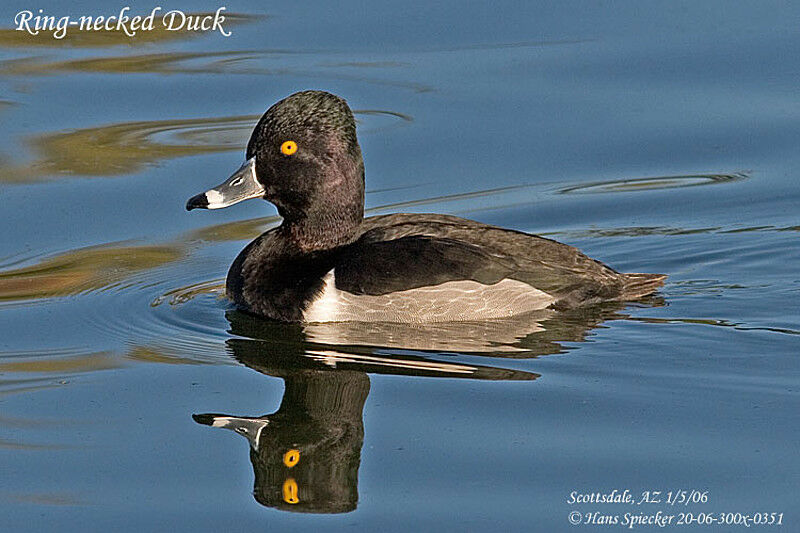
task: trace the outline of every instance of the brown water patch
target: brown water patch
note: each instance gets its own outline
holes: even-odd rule
[[[42,134],[27,141],[35,155],[34,161],[26,165],[16,165],[0,157],[0,182],[13,183],[26,183],[59,176],[114,176],[135,173],[166,160],[186,156],[243,150],[252,130],[261,115],[240,115],[226,117],[126,122],[56,133]],[[412,117],[397,112],[377,110],[355,110],[361,132],[367,132],[410,122]]]
[[[222,242],[251,239],[267,230],[269,227],[274,225],[281,221],[280,216],[268,216],[207,226],[193,230],[185,235],[185,240],[189,242],[203,241],[212,242]]]
[[[209,53],[174,52],[128,55],[52,61],[44,57],[24,57],[0,62],[0,74],[10,76],[35,75],[48,75],[66,72],[108,73],[124,74],[137,73],[158,73],[167,74],[190,73],[230,73],[230,66],[233,60],[239,62],[257,57],[250,52],[228,51]]]
[[[118,357],[110,352],[97,352],[93,353],[61,358],[43,357],[30,360],[19,361],[15,360],[0,362],[0,372],[7,373],[79,373],[118,368],[122,366]]]
[[[202,360],[175,355],[171,349],[163,350],[155,347],[145,346],[134,346],[128,352],[124,358],[139,362],[167,364],[197,365],[204,364]]]
[[[116,244],[73,250],[45,259],[31,266],[0,271],[0,301],[25,300],[73,295],[92,291],[109,289],[138,272],[154,268],[177,260],[184,256],[184,251],[177,245],[144,246],[124,245]]]
[[[279,55],[294,55],[307,53],[288,50],[261,50],[255,51],[193,52],[177,52],[125,55],[75,59],[57,60],[34,56],[0,61],[0,75],[11,76],[37,76],[57,74],[65,72],[121,74],[141,73],[170,74],[229,74],[271,76],[292,76],[298,78],[351,81],[407,89],[420,93],[434,91],[433,87],[416,82],[372,77],[345,72],[350,67],[340,66],[337,71],[332,68],[298,68],[298,62],[279,64],[272,62],[264,64],[266,59]]]
[[[10,439],[0,438],[0,449],[15,450],[49,450],[62,448],[60,446],[44,444],[31,443]]]

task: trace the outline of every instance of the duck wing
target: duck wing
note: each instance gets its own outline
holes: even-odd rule
[[[492,255],[477,245],[453,239],[426,235],[410,235],[388,240],[379,239],[373,234],[350,245],[335,263],[336,287],[353,294],[380,295],[440,285],[448,282],[470,280],[486,285],[493,285],[515,273],[515,265],[504,257]]]
[[[620,300],[648,294],[661,284],[664,276],[642,274],[630,275],[621,273],[585,255],[575,248],[546,238],[446,215],[420,214],[397,214],[367,218],[362,224],[359,237],[336,264],[336,287],[354,294],[378,295],[460,281],[472,281],[484,285],[495,285],[508,279],[522,282],[552,297],[552,306],[568,308],[608,300]]]

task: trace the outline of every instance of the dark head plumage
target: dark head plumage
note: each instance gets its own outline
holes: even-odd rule
[[[284,219],[282,230],[302,250],[331,248],[348,242],[363,218],[364,194],[364,164],[357,138],[355,119],[345,100],[328,92],[309,90],[293,94],[270,107],[257,123],[247,145],[246,162],[224,183],[187,201],[187,209],[203,208],[214,209],[225,207],[250,198],[263,198],[274,204]]]
[[[263,116],[255,128],[248,144],[247,158],[255,158],[256,177],[265,189],[264,198],[276,205],[286,224],[286,228],[301,247],[308,249],[342,244],[363,219],[364,187],[364,165],[357,137],[354,116],[344,99],[324,91],[303,91],[292,95],[274,104]],[[281,149],[286,142],[296,143],[296,151],[289,156]]]
[[[357,140],[355,119],[351,110],[344,99],[328,92],[313,90],[307,90],[295,93],[279,101],[269,108],[256,125],[247,146],[247,158],[254,157],[268,140],[295,135],[320,136],[335,135],[352,150],[359,149]]]

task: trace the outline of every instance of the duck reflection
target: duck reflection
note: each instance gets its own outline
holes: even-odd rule
[[[353,371],[336,372],[313,370],[298,370],[286,374],[284,396],[278,411],[270,415],[255,418],[205,414],[192,416],[197,422],[234,431],[248,439],[250,446],[250,457],[255,475],[254,496],[261,505],[292,511],[318,513],[341,513],[355,510],[358,499],[358,472],[364,433],[362,412],[371,384],[366,373]]]
[[[605,320],[622,317],[617,312],[620,308],[607,306],[568,314],[546,313],[521,320],[408,327],[397,324],[350,324],[288,325],[272,323],[233,310],[226,313],[234,336],[226,342],[236,360],[258,372],[283,379],[285,390],[279,410],[256,418],[223,414],[195,414],[192,419],[201,424],[234,431],[248,439],[254,475],[254,497],[261,505],[294,512],[325,513],[345,513],[355,509],[358,501],[358,472],[364,435],[363,410],[370,388],[369,373],[491,380],[535,380],[540,375],[527,371],[436,360],[424,351],[469,353],[499,357],[532,357],[564,351],[559,341],[583,341],[590,330]]]
[[[292,357],[319,359],[327,352],[340,364],[351,362],[361,369],[363,364],[378,364],[377,353],[391,353],[390,367],[399,362],[395,354],[410,352],[464,354],[493,357],[530,358],[563,352],[569,349],[564,343],[584,342],[593,329],[608,321],[629,318],[622,310],[631,305],[654,307],[663,305],[663,298],[651,296],[633,303],[606,302],[600,305],[563,311],[545,309],[507,318],[482,321],[443,322],[424,324],[413,324],[368,322],[338,322],[289,325],[265,320],[237,311],[230,311],[225,314],[231,325],[230,333],[259,343],[261,359],[279,353]],[[227,343],[238,359],[242,339],[230,339]],[[403,373],[401,364],[392,373]]]

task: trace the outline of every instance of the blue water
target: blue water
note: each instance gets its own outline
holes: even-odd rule
[[[60,16],[115,14],[121,7],[94,1],[0,7],[0,210],[0,510],[4,530],[209,530],[238,529],[590,531],[625,528],[586,523],[588,515],[675,514],[669,527],[638,525],[635,530],[681,531],[798,530],[800,355],[800,151],[800,6],[780,2],[490,3],[230,3],[232,36],[162,32],[147,39],[73,31],[62,41],[12,31],[14,14],[25,8]],[[256,200],[214,212],[184,212],[185,199],[222,181],[240,164],[251,127],[268,106],[297,89],[319,88],[344,96],[356,113],[367,172],[368,212],[439,212],[539,234],[573,245],[621,271],[668,273],[666,286],[647,303],[501,323],[408,327],[280,327],[257,322],[232,312],[220,288],[229,264],[248,241],[278,222],[274,206]],[[781,514],[781,525],[675,524],[680,513],[705,516]],[[569,503],[569,495],[614,491],[661,492],[661,503]],[[224,414],[233,426],[262,431],[255,447],[232,431],[206,426],[208,413]],[[706,495],[703,502],[670,505],[666,495],[684,490]],[[172,3],[167,8],[214,12],[219,3]],[[146,15],[156,4],[134,3],[131,12]],[[296,466],[284,463],[291,449],[300,453]]]

